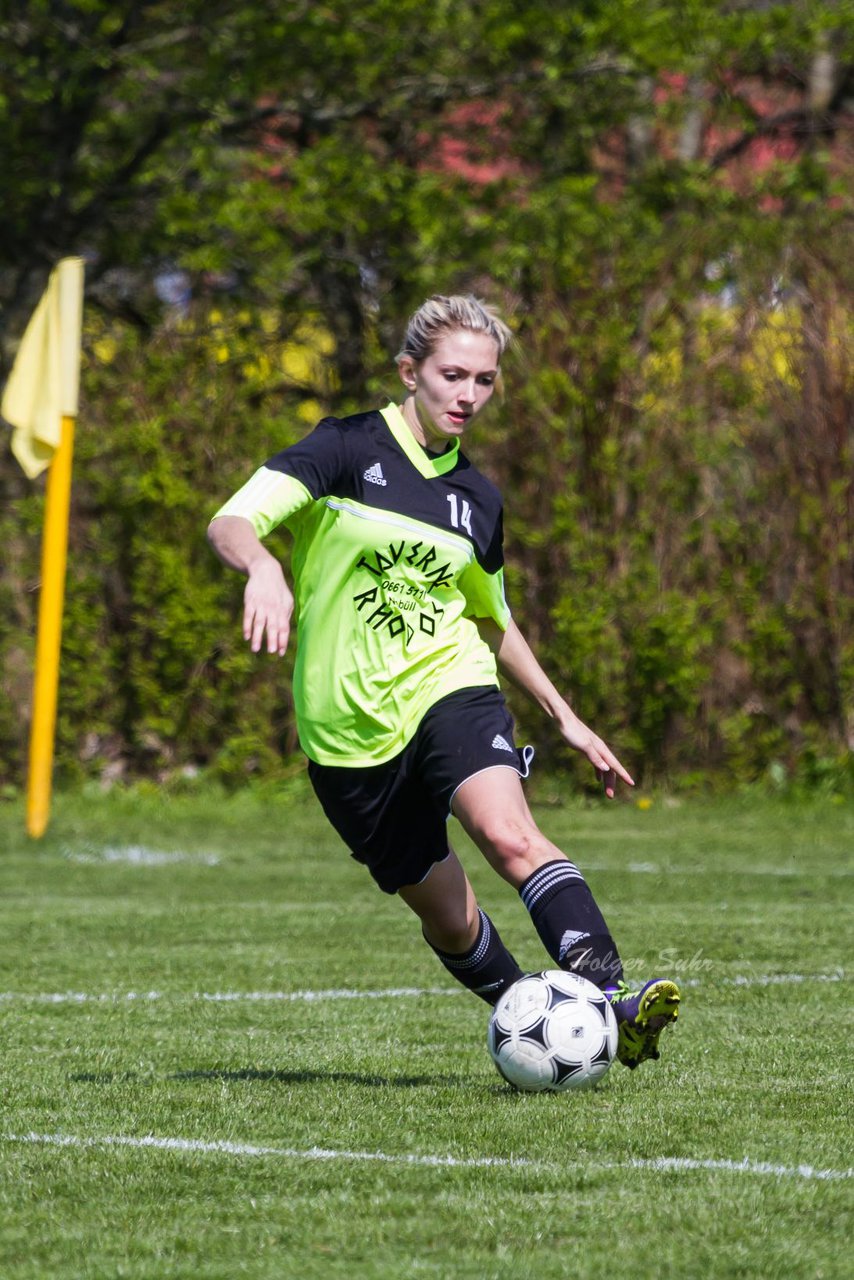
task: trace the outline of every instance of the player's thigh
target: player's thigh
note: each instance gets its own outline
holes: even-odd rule
[[[517,775],[527,777],[534,750],[527,746],[520,751],[515,745],[513,720],[500,692],[494,685],[463,689],[446,696],[433,705],[423,718],[413,741],[413,762],[418,775],[446,813],[453,811],[455,797],[460,787],[476,775],[499,766],[511,768]]]
[[[514,768],[494,767],[483,771],[465,781],[454,795],[452,811],[468,834],[498,873],[517,888],[544,863],[566,856],[541,833],[526,802],[520,778]]]

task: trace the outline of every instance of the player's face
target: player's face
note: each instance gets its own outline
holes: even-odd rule
[[[419,443],[440,452],[452,438],[460,437],[492,397],[498,373],[498,350],[496,342],[486,334],[464,329],[445,333],[431,354],[418,363],[406,356],[399,364],[401,376],[409,392],[403,407],[404,416]]]

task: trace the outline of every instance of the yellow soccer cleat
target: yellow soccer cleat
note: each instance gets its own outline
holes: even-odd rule
[[[681,998],[678,985],[672,980],[660,978],[648,981],[638,991],[632,991],[624,981],[607,992],[617,1020],[618,1028],[617,1060],[633,1071],[644,1060],[656,1060],[660,1057],[658,1042],[662,1030],[677,1020]]]

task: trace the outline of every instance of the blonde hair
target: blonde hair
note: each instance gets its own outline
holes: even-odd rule
[[[512,338],[511,330],[492,308],[473,295],[449,295],[434,295],[424,302],[408,320],[402,347],[396,356],[397,361],[407,356],[416,361],[424,360],[432,353],[444,333],[462,329],[485,334],[495,341],[500,359]]]

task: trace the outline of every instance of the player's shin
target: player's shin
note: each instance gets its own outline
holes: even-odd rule
[[[622,976],[622,965],[617,948],[590,889],[575,864],[564,858],[544,864],[521,885],[519,892],[548,954],[560,967],[592,982],[603,990],[618,983]]]
[[[495,926],[484,912],[478,908],[480,921],[478,936],[473,946],[466,952],[459,954],[447,953],[434,946],[425,938],[450,974],[464,986],[492,1006],[510,986],[524,974],[502,941]]]

